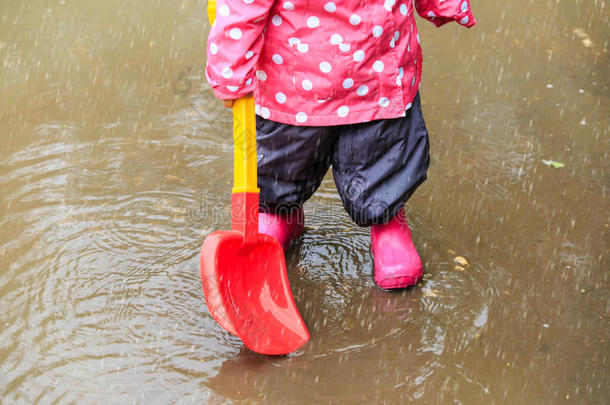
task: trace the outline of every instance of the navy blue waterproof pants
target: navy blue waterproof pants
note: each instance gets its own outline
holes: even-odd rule
[[[347,125],[320,127],[294,126],[263,119],[257,115],[258,182],[260,193],[261,210],[269,212],[284,212],[299,206],[309,199],[320,185],[325,174],[331,165],[336,186],[345,209],[357,225],[366,226],[387,222],[400,210],[415,190],[425,179],[430,160],[428,135],[421,109],[419,93],[404,117]]]

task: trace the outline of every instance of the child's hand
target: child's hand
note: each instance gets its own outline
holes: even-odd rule
[[[221,100],[224,106],[224,107],[228,108],[232,108],[235,100],[231,99],[232,100]],[[250,97],[252,96],[252,92],[250,93],[249,93],[242,97]]]

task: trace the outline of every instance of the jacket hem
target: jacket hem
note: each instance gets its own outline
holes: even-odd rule
[[[261,112],[261,108],[257,105],[256,110],[256,114],[262,118],[280,123],[298,126],[332,126],[356,124],[366,122],[383,119],[394,119],[406,116],[406,112],[411,106],[415,95],[409,97],[407,106],[404,110],[390,109],[382,107],[356,111],[352,111],[345,117],[341,117],[337,114],[314,114],[305,116],[301,115],[300,121],[296,118],[299,113],[295,112],[289,113],[272,109],[267,107],[264,114]]]

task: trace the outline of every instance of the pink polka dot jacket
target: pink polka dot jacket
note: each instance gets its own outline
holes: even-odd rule
[[[208,39],[206,77],[217,97],[224,99],[235,99],[251,92],[255,95],[256,113],[266,119],[291,125],[324,126],[350,124],[404,116],[418,90],[421,76],[422,56],[412,0],[218,0],[216,21],[212,26]],[[418,14],[438,26],[455,20],[467,28],[477,24],[471,10],[469,0],[413,0]]]

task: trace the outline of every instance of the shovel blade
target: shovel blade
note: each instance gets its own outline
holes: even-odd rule
[[[283,250],[277,239],[260,233],[253,241],[245,242],[242,233],[234,231],[218,231],[209,235],[204,242],[201,253],[201,277],[206,302],[212,316],[223,327],[240,338],[249,349],[264,354],[287,354],[297,349],[309,340],[309,334],[294,302],[288,281]]]

